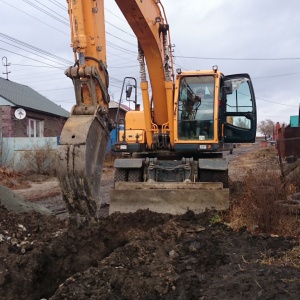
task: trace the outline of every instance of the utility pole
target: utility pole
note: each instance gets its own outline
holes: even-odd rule
[[[3,57],[2,58],[2,62],[3,66],[7,67],[6,68],[6,72],[3,72],[3,74],[6,74],[6,80],[8,80],[8,74],[12,72],[10,71],[8,71],[8,66],[12,65],[9,63],[8,64],[7,57],[5,56]]]

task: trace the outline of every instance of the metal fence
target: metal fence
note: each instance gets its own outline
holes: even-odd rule
[[[49,137],[45,138],[0,138],[0,167],[6,167],[13,171],[22,172],[40,172],[51,173],[55,172],[55,155],[57,147],[57,137]]]
[[[289,160],[290,159],[294,160],[300,158],[300,137],[295,137],[291,138],[279,139],[277,141],[277,145],[278,155],[279,155],[281,159]]]
[[[278,157],[280,165],[282,175],[285,177],[292,169],[297,167],[300,160],[300,137],[291,137],[293,138],[278,139],[276,145],[276,146],[278,153]]]
[[[276,138],[278,153],[281,159],[285,159],[290,157],[299,158],[300,156],[300,128],[298,127],[283,127],[279,128],[276,135],[277,135],[277,140]]]

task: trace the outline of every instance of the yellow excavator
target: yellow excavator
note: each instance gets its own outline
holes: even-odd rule
[[[72,219],[90,224],[97,222],[97,206],[100,200],[100,184],[105,152],[110,130],[116,127],[118,134],[118,140],[111,148],[120,155],[115,161],[115,184],[110,193],[110,214],[117,211],[125,213],[143,209],[164,213],[181,214],[189,209],[199,213],[207,209],[223,210],[229,207],[228,165],[222,154],[224,144],[254,142],[256,131],[256,107],[254,91],[249,74],[241,74],[224,76],[215,65],[209,70],[183,71],[177,68],[175,77],[170,35],[170,29],[161,0],[115,0],[138,40],[138,60],[140,64],[140,72],[143,110],[128,111],[125,118],[114,123],[108,118],[108,75],[106,65],[104,6],[103,0],[68,0],[71,27],[72,45],[75,56],[75,64],[66,71],[66,75],[73,80],[76,98],[76,103],[63,129],[58,150],[59,164],[58,171],[64,197]]]

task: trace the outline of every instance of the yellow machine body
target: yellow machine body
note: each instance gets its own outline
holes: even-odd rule
[[[250,76],[246,74],[224,76],[215,65],[212,70],[178,71],[175,79],[170,30],[161,0],[115,0],[124,16],[137,38],[138,44],[138,59],[140,67],[140,85],[143,110],[128,111],[122,125],[117,119],[117,141],[111,148],[121,156],[115,162],[115,185],[110,194],[110,213],[117,211],[124,212],[134,211],[141,208],[161,212],[181,213],[188,209],[192,209],[197,212],[207,209],[226,209],[229,203],[228,180],[228,168],[226,160],[222,158],[222,147],[224,143],[243,142],[254,142],[256,130],[256,111],[255,98]],[[67,0],[70,20],[72,46],[74,53],[75,64],[64,72],[73,81],[76,99],[76,103],[61,135],[61,144],[58,149],[58,172],[65,200],[72,220],[79,220],[90,225],[97,222],[97,210],[100,204],[100,186],[103,164],[110,132],[115,126],[108,116],[109,100],[108,89],[109,79],[106,63],[106,47],[104,9],[104,0]]]

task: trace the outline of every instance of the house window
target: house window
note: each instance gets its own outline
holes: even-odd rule
[[[28,119],[27,133],[29,137],[43,137],[44,135],[44,121],[33,119]]]

